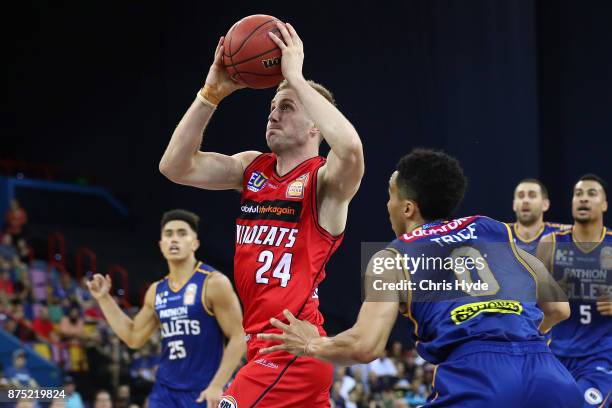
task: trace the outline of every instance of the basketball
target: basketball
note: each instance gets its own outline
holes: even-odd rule
[[[272,16],[259,14],[245,17],[232,26],[225,37],[223,61],[230,76],[233,80],[250,88],[261,89],[277,86],[283,79],[281,68],[281,50],[269,37],[268,33],[272,32],[281,35],[275,23],[280,20]]]

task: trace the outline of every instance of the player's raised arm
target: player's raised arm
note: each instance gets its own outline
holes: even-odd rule
[[[214,61],[209,70],[204,86],[177,126],[160,162],[159,167],[161,173],[174,182],[206,189],[236,189],[241,188],[243,169],[260,153],[249,151],[230,156],[212,152],[200,152],[204,130],[216,108],[222,99],[238,89],[244,87],[231,80],[222,62],[223,46],[224,37],[221,37],[215,51]]]
[[[364,163],[362,143],[357,132],[353,126],[337,108],[311,86],[305,79],[302,73],[304,54],[302,41],[291,24],[277,23],[282,39],[273,34],[269,34],[282,51],[282,71],[291,88],[295,90],[299,99],[314,122],[320,133],[331,148],[322,178],[325,183],[326,195],[334,196],[337,200],[347,202],[354,196],[357,191],[364,172]]]
[[[243,317],[239,301],[228,278],[220,273],[215,273],[209,279],[206,291],[208,301],[220,327],[224,335],[228,339],[219,368],[208,386],[200,395],[198,402],[206,401],[209,407],[216,407],[222,394],[223,388],[227,383],[246,351],[245,334],[242,325]]]
[[[97,274],[87,283],[88,288],[92,295],[97,301],[107,321],[113,330],[122,341],[131,348],[136,349],[142,347],[149,339],[158,327],[158,320],[154,308],[154,300],[156,283],[152,284],[147,290],[143,306],[133,319],[124,313],[110,294],[111,284],[111,280],[108,275],[104,276]]]
[[[570,308],[566,295],[546,268],[541,260],[521,249],[517,248],[519,254],[529,265],[536,274],[538,291],[537,295],[538,303],[545,315],[540,325],[540,331],[544,333],[548,332],[552,327],[560,322],[569,318],[570,314]]]

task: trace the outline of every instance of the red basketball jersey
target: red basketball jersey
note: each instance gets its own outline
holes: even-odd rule
[[[326,160],[319,156],[306,160],[282,177],[276,173],[276,154],[259,155],[244,171],[240,213],[236,222],[236,249],[234,263],[235,283],[244,308],[244,330],[251,335],[271,329],[269,318],[274,317],[285,320],[282,311],[288,308],[296,317],[321,327],[324,318],[317,308],[319,304],[317,290],[319,283],[325,278],[325,265],[342,240],[343,234],[333,237],[318,224],[316,191],[318,171]]]

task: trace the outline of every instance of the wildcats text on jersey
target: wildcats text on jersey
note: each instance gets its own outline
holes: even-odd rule
[[[265,225],[252,225],[254,226],[237,224],[236,239],[236,244],[251,244],[290,248],[294,246],[297,234],[299,230],[295,228],[289,228]]]

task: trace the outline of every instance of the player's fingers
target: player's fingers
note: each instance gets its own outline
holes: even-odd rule
[[[111,283],[111,279],[110,275],[106,274],[105,277],[106,282],[110,285]]]
[[[206,400],[206,395],[205,391],[202,391],[196,401],[198,403],[204,402],[205,398]]]
[[[286,308],[283,312],[284,316],[286,317],[290,324],[298,321],[298,319],[287,309]]]
[[[207,398],[207,407],[209,408],[213,408],[218,406],[219,400],[215,398]]]
[[[293,45],[293,41],[290,34],[289,33],[285,24],[277,21],[276,25],[280,31],[282,36],[282,38],[287,46],[291,46]]]
[[[265,348],[259,350],[259,354],[268,354],[273,352],[282,350],[286,350],[288,348],[284,345],[278,345],[274,346]]]
[[[283,323],[277,319],[276,318],[272,318],[271,317],[270,322],[272,325],[273,326],[284,331],[287,331],[289,328],[289,326]]]
[[[265,333],[263,334],[258,334],[257,337],[258,339],[263,340],[283,341],[283,336],[279,334]]]
[[[270,37],[275,44],[282,50],[283,50],[287,47],[286,45],[280,37],[276,34],[272,32],[268,32],[269,37]]]
[[[301,39],[294,28],[290,23],[286,23],[287,28],[295,44],[296,43],[302,44],[302,40]]]

